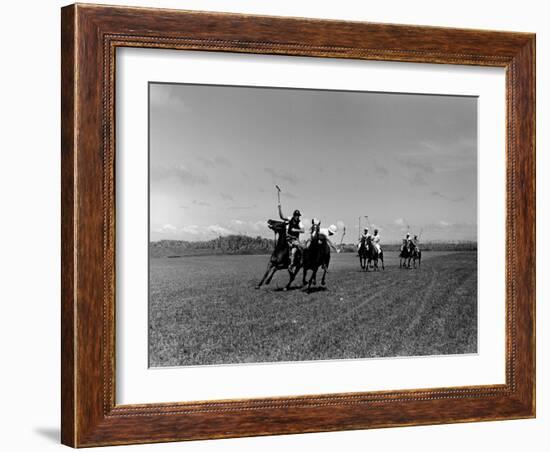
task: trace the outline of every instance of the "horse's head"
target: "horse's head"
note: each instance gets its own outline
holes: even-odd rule
[[[320,223],[318,222],[314,222],[313,224],[312,222],[311,230],[312,234],[318,234],[320,230]]]
[[[274,232],[279,233],[284,232],[286,227],[287,222],[278,220],[269,219],[267,222],[269,229],[273,230]]]

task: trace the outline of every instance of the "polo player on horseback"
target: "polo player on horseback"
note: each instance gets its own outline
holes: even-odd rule
[[[338,252],[336,246],[331,242],[330,237],[337,233],[337,226],[333,224],[326,228],[320,228],[321,223],[318,219],[314,218],[312,221],[311,232],[311,237],[308,241],[308,245],[312,240],[318,240],[322,243],[326,243],[333,251]]]
[[[326,228],[320,228],[318,237],[321,242],[323,243],[327,243],[331,249],[335,252],[339,252],[338,251],[336,247],[329,238],[337,233],[337,226],[333,224]]]
[[[327,228],[320,228],[321,223],[318,219],[314,218],[310,228],[310,236],[303,251],[303,277],[302,284],[307,287],[308,292],[312,284],[316,284],[316,276],[319,268],[323,268],[323,274],[321,283],[324,287],[326,274],[330,263],[330,249],[334,249],[337,253],[337,249],[329,238],[338,232],[336,225],[331,225]],[[308,270],[312,272],[308,283],[306,282]]]
[[[374,234],[372,238],[372,242],[378,253],[379,255],[381,252],[381,244],[380,246],[381,240],[378,229],[374,229]]]
[[[363,232],[361,234],[358,243],[357,248],[359,252],[359,248],[360,249],[362,241],[364,240],[366,244],[366,242],[367,238],[372,235],[369,232],[369,231],[368,227],[365,227]]]
[[[410,234],[411,233],[407,232],[406,236],[403,240],[403,244],[402,245],[401,250],[402,252],[405,248],[410,249],[411,247],[411,241]]]
[[[281,219],[288,223],[287,228],[286,235],[287,243],[290,249],[290,259],[291,267],[295,266],[295,260],[296,250],[301,248],[301,244],[299,239],[300,233],[304,233],[305,230],[301,221],[301,214],[299,210],[294,210],[292,217],[287,217],[283,215],[281,205],[279,202],[278,207],[279,215]]]
[[[421,260],[421,253],[422,255],[419,245],[419,239],[418,235],[414,235],[414,237],[412,243],[412,250],[413,264],[416,269],[416,262],[418,259],[418,265],[420,268]]]

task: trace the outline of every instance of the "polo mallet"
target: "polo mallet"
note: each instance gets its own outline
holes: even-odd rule
[[[277,185],[275,185],[275,186],[277,190],[278,203],[280,206],[280,196],[281,190],[279,186]]]
[[[275,185],[275,186],[277,190],[278,206],[280,206],[280,196],[281,190],[279,186],[277,185]],[[276,238],[277,234],[278,233],[274,232],[274,244],[276,244]]]

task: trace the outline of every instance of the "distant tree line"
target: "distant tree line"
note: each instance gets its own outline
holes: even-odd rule
[[[157,258],[224,254],[268,254],[272,252],[274,244],[273,239],[269,239],[259,236],[253,237],[242,235],[228,235],[205,241],[196,241],[164,240],[154,242],[150,242],[150,255]],[[471,241],[450,241],[446,242],[440,241],[421,241],[420,248],[424,251],[477,251],[477,242]],[[348,252],[353,253],[357,252],[357,247],[355,243],[345,243],[340,246],[341,252]],[[383,251],[399,251],[401,244],[397,243],[382,244]]]
[[[228,235],[205,241],[195,241],[163,240],[155,242],[150,242],[150,253],[151,257],[172,257],[202,255],[223,254],[263,254],[270,253],[273,248],[273,239],[269,239],[259,236],[253,237],[242,235]]]

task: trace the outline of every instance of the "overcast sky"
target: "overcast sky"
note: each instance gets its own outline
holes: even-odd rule
[[[477,240],[477,98],[468,97],[216,86],[151,83],[150,88],[150,239],[204,240],[232,233],[273,237],[265,223],[268,218],[277,218],[276,183],[281,187],[283,211],[288,215],[298,207],[306,220],[317,216],[325,226],[333,223],[346,226],[345,242],[355,241],[358,233],[358,217],[368,215],[370,224],[379,228],[383,241],[394,242],[402,238],[409,224],[411,232],[422,232],[422,240]]]

